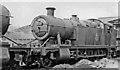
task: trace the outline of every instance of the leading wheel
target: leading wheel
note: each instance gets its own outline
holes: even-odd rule
[[[46,68],[50,67],[52,64],[52,60],[50,58],[44,57],[46,58],[43,58],[42,62],[42,66]]]

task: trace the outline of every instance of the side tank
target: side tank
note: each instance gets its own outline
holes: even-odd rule
[[[65,19],[62,19],[54,17],[54,12],[55,8],[46,8],[47,10],[47,16],[44,15],[38,16],[37,17],[33,19],[31,26],[32,26],[32,30],[34,37],[40,40],[43,40],[49,37],[56,37],[59,32],[60,35],[62,40],[64,40],[68,39],[72,36],[74,28],[72,27],[74,27],[73,23],[69,20]]]

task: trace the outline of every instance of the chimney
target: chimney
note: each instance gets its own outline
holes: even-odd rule
[[[54,16],[54,12],[55,8],[53,7],[48,7],[46,8],[47,12],[47,15],[52,16]]]
[[[74,16],[74,18],[78,16],[76,15],[72,15],[73,18]]]
[[[79,17],[78,19],[77,15],[71,15],[73,16],[69,19],[71,20],[79,22]]]

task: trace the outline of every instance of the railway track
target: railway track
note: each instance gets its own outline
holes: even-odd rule
[[[5,70],[119,70],[120,68],[119,66],[120,62],[120,58],[117,58],[111,59],[104,58],[102,59],[97,62],[92,62],[88,60],[85,59],[81,60],[75,64],[74,65],[64,64],[55,65],[54,67],[44,68],[37,68],[37,66],[31,67],[33,68],[28,68],[24,67],[13,69],[2,69]]]
[[[103,69],[91,68],[58,68],[52,69],[54,68],[50,69],[43,68],[41,69],[28,69],[31,70],[120,70],[116,68],[106,68],[108,69],[104,68],[105,69],[101,68]]]

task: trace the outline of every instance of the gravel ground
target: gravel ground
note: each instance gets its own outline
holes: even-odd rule
[[[110,59],[104,58],[98,61],[94,61],[92,65],[94,66],[92,67],[101,68],[118,68],[118,61],[113,59]]]
[[[93,62],[89,60],[85,59],[83,59],[79,61],[75,64],[74,65],[66,64],[61,64],[57,65],[52,68],[45,68],[31,69],[27,69],[30,70],[119,70],[117,69],[118,67],[118,60],[116,59],[110,59],[104,58],[102,59],[97,61],[96,59],[94,62]]]
[[[73,66],[68,64],[59,64],[61,65],[57,65],[52,68],[73,68]]]
[[[118,68],[118,61],[114,59],[110,59],[104,58],[98,61],[96,60],[93,62],[86,59],[83,59],[76,63],[77,64],[72,65],[66,64],[62,64],[54,66],[53,68]]]

